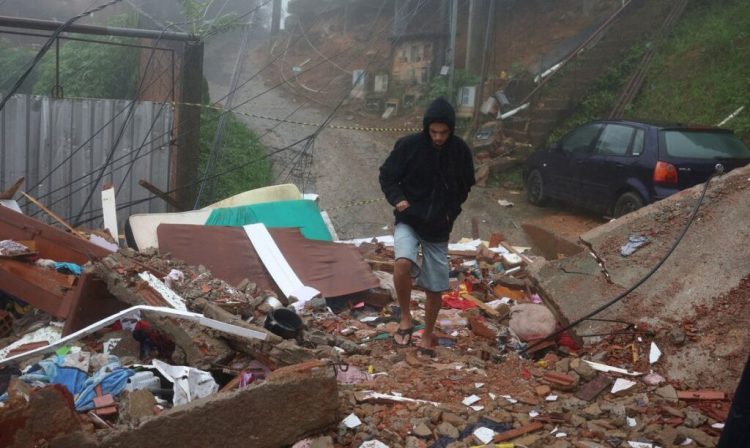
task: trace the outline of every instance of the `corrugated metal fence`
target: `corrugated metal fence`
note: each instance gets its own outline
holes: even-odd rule
[[[117,189],[117,206],[153,196],[138,184],[139,179],[145,179],[163,191],[169,191],[171,108],[168,104],[149,102],[137,102],[128,118],[131,101],[100,99],[54,99],[47,97],[15,95],[0,113],[0,190],[7,188],[20,176],[26,178],[21,190],[26,191],[57,214],[71,222],[78,215],[93,187],[94,193],[82,216],[84,220],[101,215],[101,189],[103,184],[110,183]],[[160,199],[153,199],[118,211],[118,221],[122,224],[129,214],[166,211],[166,204]],[[15,197],[27,213],[43,220],[50,221],[36,206],[27,204],[20,194]],[[99,185],[93,185],[116,142],[111,160]],[[84,224],[88,227],[100,227],[102,220],[98,219]]]

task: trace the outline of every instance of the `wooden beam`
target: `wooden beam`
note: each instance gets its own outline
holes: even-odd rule
[[[186,209],[180,205],[177,201],[166,193],[162,191],[152,184],[142,178],[139,182],[139,185],[146,189],[150,192],[154,194],[158,197],[166,202],[173,207],[178,211],[186,211]]]
[[[25,178],[21,177],[8,189],[0,193],[0,200],[8,200],[12,199],[15,194],[22,184]]]
[[[54,219],[61,224],[67,229],[74,235],[79,238],[85,241],[89,241],[77,231],[60,217],[35,199],[26,193],[21,191],[21,194],[37,206]]]

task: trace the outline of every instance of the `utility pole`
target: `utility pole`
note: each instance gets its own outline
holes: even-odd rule
[[[281,10],[282,4],[282,0],[273,0],[272,9],[272,13],[271,34],[272,36],[276,35],[280,30]]]
[[[491,0],[487,17],[485,32],[481,66],[481,77],[479,85],[476,92],[473,118],[472,135],[475,133],[479,123],[479,111],[483,96],[483,88],[487,78],[488,62],[488,54],[490,50],[491,37],[494,37],[494,29],[493,25],[495,20],[495,8],[496,2]],[[491,46],[494,50],[494,45]],[[494,44],[494,39],[492,41]]]
[[[470,0],[467,39],[467,45],[465,69],[470,73],[474,75],[480,75],[481,69],[480,63],[482,50],[482,31],[485,27],[484,23],[488,13],[488,3],[494,4],[498,0]]]
[[[172,150],[171,165],[173,170],[172,177],[175,187],[180,188],[175,194],[176,200],[182,208],[188,210],[192,208],[196,188],[193,184],[198,174],[198,163],[200,148],[200,134],[194,130],[200,129],[201,115],[201,107],[192,105],[201,103],[203,74],[203,41],[185,42],[182,65],[182,78],[180,84],[180,102],[176,107],[173,123],[179,123],[175,130],[177,134],[176,147]]]
[[[450,96],[453,96],[453,90],[456,54],[456,42],[458,14],[458,0],[448,0],[451,1],[450,23],[450,62],[448,86],[448,91]],[[455,104],[457,98],[447,98],[451,103]]]

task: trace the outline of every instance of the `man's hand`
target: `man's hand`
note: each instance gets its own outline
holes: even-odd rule
[[[402,200],[395,205],[395,207],[398,212],[402,212],[410,206],[409,202],[406,200]]]

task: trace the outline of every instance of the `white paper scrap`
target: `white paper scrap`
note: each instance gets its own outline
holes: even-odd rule
[[[362,423],[360,419],[353,413],[352,413],[344,419],[342,423],[348,428],[350,429],[355,428],[361,425]]]
[[[688,438],[681,443],[681,446],[686,446],[692,444],[694,441],[692,439]]]
[[[548,401],[552,402],[557,401],[558,397],[557,395],[547,395],[549,396],[545,397],[545,400]]]
[[[557,438],[560,438],[567,437],[567,433],[563,432],[559,432],[555,434],[556,439]]]
[[[725,425],[724,423],[715,423],[711,425],[712,428],[717,429],[723,429]]]
[[[496,399],[496,395],[495,394],[490,392],[489,394],[488,394],[491,400],[495,400]]]
[[[478,427],[473,433],[474,436],[484,444],[489,444],[493,439],[495,435],[494,431],[486,427]]]
[[[376,320],[379,318],[376,316],[367,316],[360,319],[361,322],[371,322]]]
[[[615,367],[600,363],[584,360],[588,364],[594,369],[598,371],[607,372],[613,372],[631,376],[639,376],[644,374],[641,372],[629,371],[625,369]]]
[[[529,413],[529,416],[532,418],[538,417],[540,414],[539,412],[535,410],[531,410]]]
[[[369,441],[364,442],[358,447],[361,448],[389,448],[389,446],[377,440],[371,440]]]
[[[617,378],[612,388],[611,393],[615,394],[621,391],[626,390],[634,386],[636,382],[620,378]]]
[[[469,407],[472,409],[478,412],[483,410],[484,408],[484,406],[478,405],[474,405]]]
[[[559,431],[559,427],[556,426],[555,428],[550,431],[550,434],[554,434]]]
[[[658,361],[662,354],[662,353],[658,347],[654,342],[651,342],[650,352],[649,357],[649,364],[653,364]]]
[[[637,422],[635,418],[627,417],[627,423],[629,427],[633,427],[637,426]]]
[[[482,383],[476,382],[474,387],[478,389],[483,387],[484,385],[484,383]]]
[[[472,395],[467,397],[461,402],[466,406],[470,406],[482,399],[478,396],[476,395]]]
[[[514,399],[509,395],[501,395],[502,397],[506,399],[509,403],[514,404],[518,403],[518,400]]]
[[[630,441],[628,441],[629,446],[632,448],[654,448],[653,444],[644,442]]]
[[[152,362],[153,366],[168,380],[173,383],[174,398],[173,399],[175,406],[186,404],[193,400],[215,394],[219,388],[218,384],[214,380],[212,375],[208,372],[187,366],[174,366],[155,359]]]

